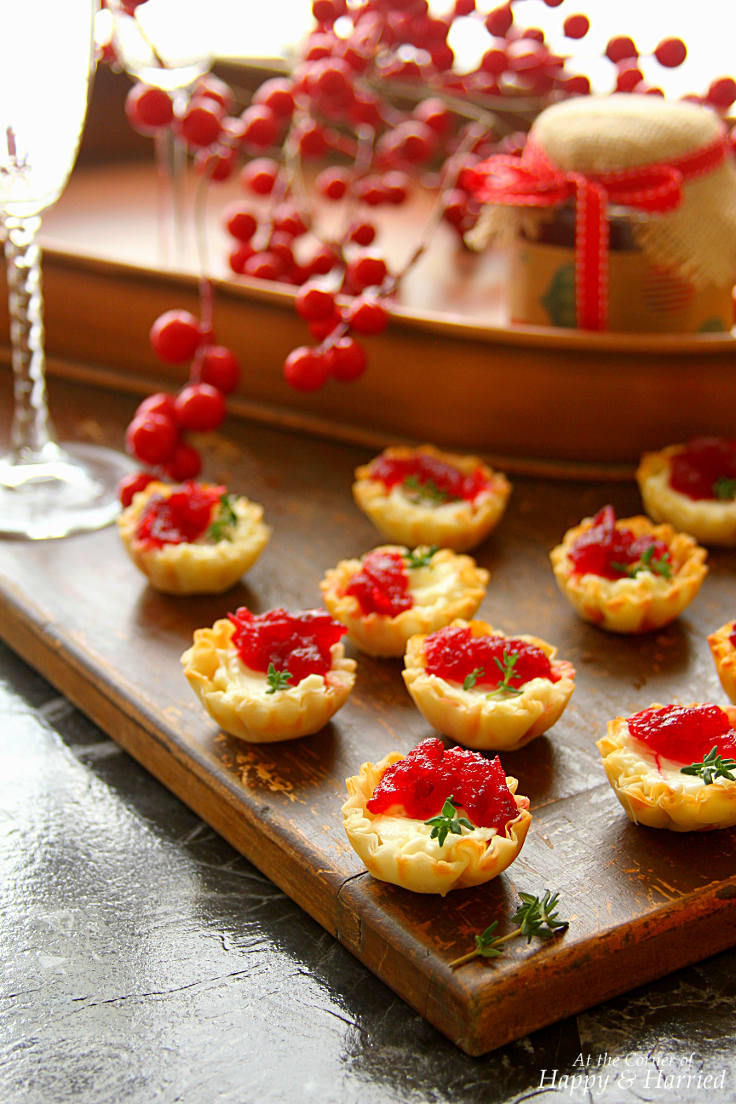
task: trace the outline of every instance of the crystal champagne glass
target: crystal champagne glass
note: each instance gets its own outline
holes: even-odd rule
[[[42,213],[58,199],[66,184],[76,158],[85,117],[93,62],[93,24],[97,0],[14,0],[4,5],[0,43],[0,214],[5,240],[14,385],[14,408],[9,453],[0,460],[0,534],[31,538],[60,537],[74,532],[102,527],[113,520],[119,509],[116,491],[118,480],[134,467],[125,455],[95,445],[59,444],[47,408],[39,234]]]

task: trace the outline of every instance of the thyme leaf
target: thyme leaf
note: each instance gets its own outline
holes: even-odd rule
[[[451,794],[444,802],[441,813],[425,822],[425,824],[433,827],[429,839],[438,839],[439,847],[443,846],[448,834],[462,835],[462,826],[471,830],[475,827],[466,817],[457,817],[456,813],[459,803],[455,803]]]
[[[640,571],[648,570],[667,579],[671,579],[673,574],[669,554],[665,553],[655,557],[655,545],[651,544],[642,554],[639,560],[632,564],[625,564],[612,561],[610,566],[615,570],[631,578],[635,578]]]
[[[502,954],[506,942],[523,935],[530,944],[532,937],[547,939],[554,935],[561,933],[569,927],[568,921],[558,919],[557,908],[559,893],[552,895],[547,889],[542,897],[520,892],[521,903],[511,920],[520,925],[504,936],[495,936],[498,921],[494,921],[479,935],[474,935],[475,949],[449,963],[450,968],[455,968],[477,957],[494,958]]]
[[[232,541],[235,527],[237,527],[238,519],[233,506],[233,497],[225,492],[220,498],[216,514],[205,534],[206,538],[215,542],[222,540],[228,540]]]
[[[435,506],[444,504],[449,498],[448,494],[436,485],[433,480],[429,479],[422,483],[416,475],[410,475],[403,481],[402,488],[407,498],[416,504],[424,504]]]
[[[729,501],[736,498],[736,479],[723,476],[716,479],[713,485],[713,491],[717,499],[724,501]]]
[[[476,668],[469,674],[465,678],[463,684],[463,690],[469,690],[473,688],[478,678],[481,678],[485,673],[484,668],[480,667],[481,668]]]
[[[406,561],[407,568],[411,570],[431,566],[431,561],[438,550],[438,546],[433,545],[429,547],[425,546],[420,546],[412,551],[408,551],[404,558]]]
[[[511,680],[515,674],[515,669],[518,658],[518,652],[509,652],[505,650],[503,654],[503,663],[495,656],[493,657],[495,662],[502,674],[502,681],[498,684],[496,689],[485,696],[490,698],[500,694],[505,693],[518,696],[524,692],[520,689],[515,688],[510,685]]]
[[[692,776],[701,777],[705,785],[713,784],[716,778],[722,777],[730,781],[736,780],[736,776],[732,772],[736,770],[736,761],[732,759],[724,759],[718,753],[717,745],[714,745],[710,752],[705,756],[702,762],[692,764],[681,769],[680,773]]]
[[[292,678],[291,674],[287,669],[281,672],[277,671],[272,661],[268,666],[267,679],[269,688],[266,691],[267,694],[274,694],[275,692],[289,688],[289,684]]]

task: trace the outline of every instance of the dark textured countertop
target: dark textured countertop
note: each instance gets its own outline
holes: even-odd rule
[[[0,1006],[0,1101],[4,1104],[113,1104],[243,1104],[247,1102],[462,1102],[492,1104],[522,1100],[689,1101],[734,1099],[736,1088],[736,951],[723,953],[476,1060],[464,1055],[398,998],[263,876],[7,649],[0,645],[0,829],[2,833],[0,935],[4,978]]]

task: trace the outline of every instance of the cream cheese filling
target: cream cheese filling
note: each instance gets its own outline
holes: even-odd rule
[[[629,743],[618,751],[617,758],[626,768],[626,775],[622,782],[627,785],[634,784],[640,785],[644,793],[649,794],[654,786],[666,783],[675,794],[691,794],[703,789],[704,783],[701,777],[681,773],[681,768],[689,764],[669,759],[661,755],[657,756],[651,749],[633,736],[627,726],[625,733]],[[724,787],[734,785],[722,777],[714,780],[713,785]]]
[[[425,567],[413,569],[405,568],[409,581],[409,592],[415,606],[443,605],[459,597],[463,596],[468,588],[466,584],[461,583],[456,559],[443,562],[435,562]]]
[[[475,827],[471,830],[461,826],[462,836],[449,832],[441,848],[437,838],[430,839],[433,827],[421,821],[403,816],[395,816],[388,814],[372,814],[366,810],[366,815],[371,823],[371,828],[379,837],[381,844],[388,844],[397,849],[403,854],[423,853],[435,859],[447,859],[455,844],[462,839],[471,839],[486,843],[497,834],[497,829],[490,827]]]

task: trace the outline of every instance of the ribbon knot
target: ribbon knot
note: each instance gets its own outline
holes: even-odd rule
[[[609,241],[608,204],[632,208],[653,214],[667,214],[682,203],[684,183],[717,168],[727,157],[727,144],[723,135],[709,145],[669,162],[657,162],[626,170],[603,173],[566,172],[555,166],[546,153],[533,139],[528,140],[522,158],[498,154],[463,173],[462,184],[485,204],[525,207],[553,207],[572,199],[575,203],[575,274],[576,320],[579,328],[589,330],[607,329]]]

